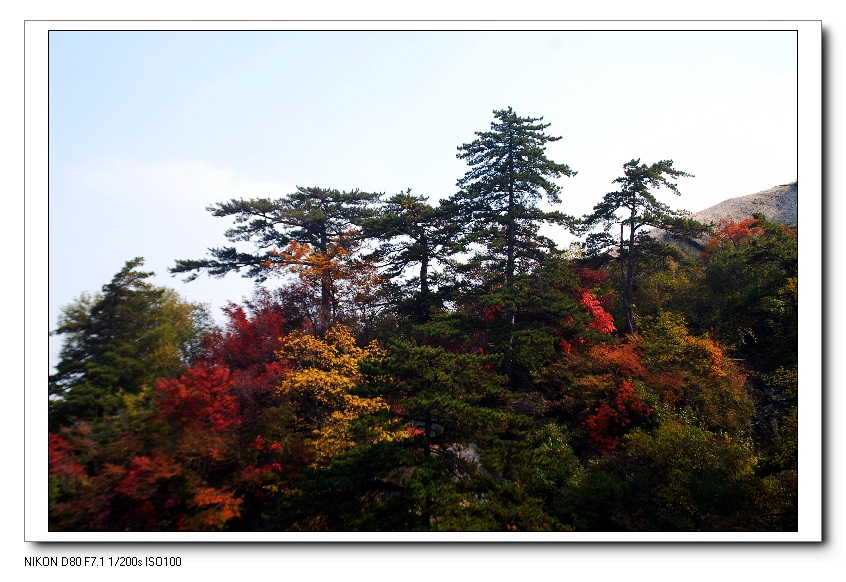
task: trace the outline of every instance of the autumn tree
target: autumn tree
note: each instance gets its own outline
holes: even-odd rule
[[[615,179],[612,183],[619,184],[619,189],[606,194],[601,202],[595,205],[592,213],[584,216],[581,220],[582,232],[588,232],[597,226],[601,227],[601,231],[588,236],[587,245],[592,254],[616,248],[620,267],[621,293],[626,322],[626,332],[634,332],[633,295],[637,261],[644,250],[655,241],[642,230],[646,227],[662,229],[670,235],[692,237],[702,232],[705,227],[688,218],[686,211],[676,211],[658,200],[652,192],[658,188],[667,188],[676,195],[680,195],[677,184],[671,180],[692,175],[674,168],[672,160],[663,160],[648,166],[640,163],[640,159],[634,159],[624,164],[624,175]],[[619,237],[615,238],[619,227]]]
[[[181,530],[262,529],[264,512],[274,506],[273,500],[279,491],[291,489],[310,460],[303,436],[299,434],[291,407],[277,393],[278,384],[290,368],[276,357],[290,328],[284,292],[259,290],[241,305],[228,304],[223,325],[203,336],[193,362],[177,376],[158,379],[139,393],[125,396],[122,410],[95,426],[80,421],[51,434],[50,497],[51,530]]]
[[[238,435],[240,417],[230,372],[200,363],[190,367],[179,378],[163,378],[138,397],[129,397],[125,408],[96,426],[82,420],[51,434],[49,477],[53,489],[49,501],[50,526],[54,531],[195,531],[224,529],[231,520],[239,517],[241,501],[239,475]],[[138,408],[141,398],[151,401]]]
[[[338,324],[326,331],[322,338],[308,332],[292,332],[276,355],[293,368],[280,380],[278,394],[293,406],[313,452],[313,466],[325,465],[337,454],[351,447],[354,443],[350,436],[351,424],[360,416],[387,408],[387,403],[380,398],[369,398],[357,395],[354,389],[360,382],[359,363],[366,358],[378,358],[381,352],[375,342],[360,348],[348,327]],[[375,440],[388,440],[400,438],[403,434],[373,426],[371,438]]]
[[[355,190],[349,192],[313,187],[298,187],[296,191],[278,199],[234,199],[207,208],[215,217],[234,217],[235,226],[224,233],[231,243],[254,242],[255,252],[245,252],[234,246],[208,249],[211,257],[197,260],[178,260],[170,273],[187,273],[190,281],[203,272],[219,277],[244,270],[243,276],[262,282],[269,276],[280,271],[293,271],[304,278],[317,292],[319,307],[315,325],[323,331],[332,323],[340,301],[338,283],[356,272],[357,267],[348,265],[359,242],[359,224],[374,213],[370,206],[379,195]]]

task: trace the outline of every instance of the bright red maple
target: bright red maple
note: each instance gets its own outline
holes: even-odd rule
[[[627,381],[622,381],[614,399],[610,404],[605,402],[600,405],[585,419],[584,424],[588,428],[591,441],[594,447],[604,454],[612,454],[617,452],[622,435],[637,421],[646,418],[653,413],[654,409],[642,403],[635,394],[633,385]]]

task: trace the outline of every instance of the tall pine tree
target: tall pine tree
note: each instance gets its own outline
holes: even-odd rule
[[[636,277],[636,266],[640,249],[655,248],[654,239],[641,230],[645,227],[660,228],[672,236],[691,239],[706,231],[704,225],[688,218],[688,212],[681,210],[674,210],[654,197],[653,190],[664,187],[680,196],[677,184],[670,179],[694,176],[674,168],[672,160],[663,160],[648,166],[640,163],[640,159],[634,159],[624,164],[624,174],[612,182],[620,185],[619,190],[607,193],[601,202],[595,205],[592,213],[581,218],[584,233],[600,225],[602,232],[591,234],[588,238],[588,248],[594,253],[608,249],[617,244],[619,255],[622,299],[628,332],[632,333],[635,328],[633,309],[634,282]],[[613,231],[619,225],[619,238],[615,240]]]
[[[458,147],[458,158],[466,160],[471,168],[456,184],[462,189],[454,198],[462,218],[470,224],[465,242],[478,244],[481,248],[474,259],[476,264],[486,264],[491,270],[504,274],[506,288],[512,291],[516,272],[537,258],[541,251],[551,246],[552,242],[538,234],[539,225],[544,222],[561,223],[564,217],[560,212],[545,212],[536,206],[544,195],[550,203],[560,203],[560,187],[550,179],[577,174],[565,164],[557,164],[545,156],[546,143],[558,141],[560,137],[549,136],[544,131],[550,124],[539,123],[543,118],[520,117],[510,108],[494,112],[495,119],[488,132],[476,132],[477,139]]]
[[[560,203],[560,187],[551,179],[576,175],[567,165],[553,162],[545,154],[545,146],[562,138],[547,135],[544,130],[550,125],[542,123],[543,118],[520,117],[510,108],[495,112],[490,131],[476,133],[477,139],[458,147],[458,158],[466,160],[471,169],[456,183],[462,190],[450,200],[459,214],[455,217],[468,225],[462,243],[475,254],[468,263],[468,270],[482,271],[489,289],[504,288],[504,310],[508,341],[506,349],[505,370],[513,387],[512,362],[514,332],[518,316],[515,300],[515,283],[519,274],[528,274],[542,259],[545,253],[554,249],[554,243],[538,233],[542,223],[565,223],[565,214],[541,210],[537,203],[544,197],[551,203]]]

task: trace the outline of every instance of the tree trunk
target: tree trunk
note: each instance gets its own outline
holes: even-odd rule
[[[420,272],[420,297],[418,303],[418,323],[422,324],[428,322],[431,315],[430,292],[428,278],[428,266],[429,262],[428,249],[428,242],[425,237],[421,239],[424,250],[424,253],[421,259]]]
[[[514,293],[515,251],[516,241],[515,209],[514,174],[514,164],[511,139],[509,136],[508,169],[508,195],[506,245],[507,262],[506,267],[506,286],[508,299],[511,303],[508,325],[508,350],[506,356],[506,372],[510,390],[515,390],[516,384],[513,361],[514,345],[514,339],[517,315]]]
[[[318,332],[321,333],[325,331],[329,328],[332,318],[333,305],[331,283],[331,275],[328,271],[321,273],[321,301],[320,310],[318,318]],[[321,233],[320,244],[320,252],[325,254],[328,250],[328,235],[325,231]]]
[[[634,256],[634,239],[635,235],[634,212],[633,210],[629,223],[630,233],[629,231],[628,251],[625,262],[625,269],[623,272],[623,261],[622,257],[623,243],[623,225],[621,222],[621,268],[624,310],[626,319],[627,331],[630,334],[635,331],[632,302],[633,302],[633,278]]]

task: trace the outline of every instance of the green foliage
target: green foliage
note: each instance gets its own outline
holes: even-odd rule
[[[761,214],[740,223],[726,222],[717,230],[704,255],[705,270],[702,295],[710,307],[702,325],[717,328],[719,337],[734,347],[755,368],[767,373],[779,367],[791,368],[797,364],[798,327],[798,230],[779,223],[768,222]]]
[[[646,484],[651,508],[650,517],[655,522],[655,529],[690,530],[724,530],[729,523],[731,529],[744,529],[744,524],[754,512],[751,489],[754,479],[755,460],[748,441],[738,441],[726,435],[718,435],[683,423],[665,422],[652,435],[638,430],[627,437],[624,467],[635,475],[634,479]]]
[[[416,289],[398,305],[400,313],[410,311],[417,323],[424,323],[430,319],[432,310],[438,307],[442,300],[433,289],[432,282],[438,278],[434,270],[436,262],[447,263],[455,243],[454,239],[460,228],[456,222],[449,220],[443,204],[438,207],[432,207],[424,196],[413,196],[409,188],[408,192],[396,194],[384,202],[377,215],[363,222],[363,235],[378,240],[380,243],[374,254],[381,264],[387,277],[393,280],[402,276],[410,267],[417,266],[417,276],[407,282]]]
[[[353,227],[372,214],[367,205],[375,200],[377,195],[356,190],[349,192],[313,187],[298,187],[297,191],[279,199],[233,199],[207,208],[216,217],[233,217],[236,225],[224,232],[230,242],[252,241],[257,249],[255,253],[241,252],[234,246],[210,249],[211,258],[198,260],[177,260],[172,273],[188,273],[188,280],[193,280],[203,272],[219,277],[246,268],[245,276],[263,282],[271,272],[267,268],[283,260],[268,251],[285,249],[291,240],[325,251],[333,238],[345,237]]]
[[[352,295],[351,301],[359,303],[368,302],[371,289],[364,289],[375,279],[370,265],[354,259],[360,243],[360,224],[375,214],[370,205],[376,201],[378,194],[355,191],[348,192],[314,187],[298,187],[297,191],[279,199],[235,199],[207,208],[216,217],[233,217],[236,225],[224,233],[231,243],[252,242],[256,250],[252,253],[242,251],[236,246],[209,249],[211,258],[196,260],[177,260],[170,273],[188,273],[187,281],[191,281],[204,272],[217,277],[246,269],[243,275],[263,283],[272,272],[289,271],[296,273],[303,283],[302,289],[310,298],[310,307],[317,312],[313,317],[315,327],[323,331],[336,321],[343,294]],[[344,288],[343,282],[352,283],[352,289]]]
[[[196,338],[208,323],[202,308],[185,302],[172,290],[153,286],[145,280],[154,274],[137,270],[143,263],[143,259],[137,258],[128,262],[96,296],[83,295],[74,303],[64,309],[55,333],[66,336],[59,361],[49,383],[51,421],[54,426],[67,424],[75,420],[96,421],[124,409],[126,396],[135,395],[152,386],[156,379],[178,375],[184,363],[194,357],[191,351],[197,349]]]
[[[755,474],[756,461],[749,442],[710,432],[676,418],[664,421],[654,430],[637,429],[626,435],[622,452],[617,455],[605,457],[587,468],[577,486],[565,497],[577,528],[595,531],[752,531],[774,527],[758,505],[763,489]]]
[[[520,117],[510,108],[493,112],[496,120],[491,123],[491,131],[475,133],[478,139],[458,147],[458,158],[466,160],[471,169],[456,184],[463,190],[452,199],[462,222],[468,226],[464,239],[465,246],[478,245],[482,248],[468,263],[467,268],[483,267],[490,273],[503,273],[506,289],[512,289],[515,275],[519,272],[526,273],[542,251],[553,248],[552,241],[538,234],[539,224],[546,222],[563,224],[565,217],[560,213],[543,211],[536,206],[544,194],[550,203],[560,203],[560,187],[549,179],[575,175],[568,165],[552,162],[545,155],[546,144],[561,139],[544,133],[549,124],[538,123],[544,118]]]

